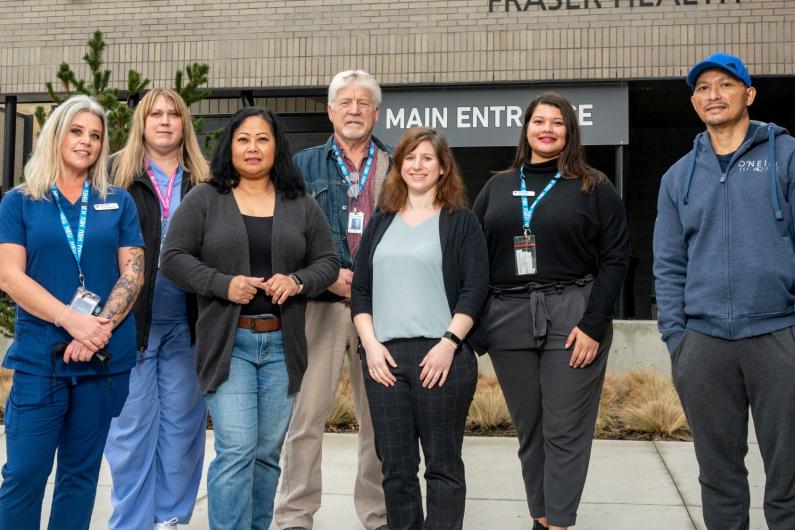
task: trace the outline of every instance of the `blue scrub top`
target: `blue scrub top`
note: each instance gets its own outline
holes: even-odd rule
[[[186,293],[157,270],[155,274],[155,286],[152,307],[152,321],[160,323],[175,323],[182,322],[187,323]],[[168,218],[163,229],[167,232],[174,215],[181,201],[181,192],[183,169],[179,165],[173,186]],[[166,197],[170,176],[160,169],[153,161],[149,161],[162,196]]]
[[[27,256],[25,273],[62,302],[68,304],[79,285],[78,268],[61,224],[58,206],[50,195],[45,200],[34,200],[24,194],[22,189],[16,188],[5,195],[0,203],[0,243],[14,243],[25,247]],[[103,305],[119,277],[118,250],[122,247],[145,247],[135,205],[130,195],[120,188],[111,187],[105,200],[101,199],[92,186],[89,201],[84,244],[81,259],[81,265],[87,289],[99,295]],[[3,363],[4,367],[35,375],[53,376],[51,353],[53,345],[59,342],[70,342],[71,338],[65,330],[34,316],[17,305],[14,340],[7,352]],[[130,313],[115,329],[106,348],[113,356],[106,369],[101,369],[96,362],[72,362],[64,364],[61,356],[55,363],[55,376],[77,376],[101,373],[118,373],[132,369],[136,360],[136,341],[134,317]],[[60,203],[75,235],[80,215],[80,199],[74,205],[61,196]],[[108,205],[103,209],[95,209],[98,204]]]

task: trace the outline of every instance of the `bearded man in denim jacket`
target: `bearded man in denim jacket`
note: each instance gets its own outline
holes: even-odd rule
[[[341,265],[339,278],[323,295],[308,303],[306,313],[306,330],[308,345],[308,365],[295,405],[284,448],[282,483],[275,514],[279,529],[310,529],[321,502],[321,451],[325,422],[336,395],[346,354],[349,360],[350,383],[359,430],[358,468],[354,492],[354,504],[362,525],[369,530],[386,528],[386,515],[380,465],[374,448],[373,431],[358,351],[359,341],[351,320],[350,303],[353,257],[358,249],[363,230],[373,213],[383,181],[391,166],[391,150],[371,134],[378,117],[381,95],[380,86],[370,74],[361,70],[349,70],[338,73],[330,84],[328,92],[328,115],[335,131],[325,144],[300,151],[294,157],[309,192],[314,196],[327,216]]]
[[[707,130],[696,137],[692,151],[672,166],[662,179],[654,237],[654,266],[660,330],[672,356],[673,378],[693,433],[699,468],[704,518],[708,530],[745,530],[749,528],[749,489],[744,459],[747,452],[748,407],[751,411],[766,472],[764,512],[769,530],[792,530],[795,526],[795,420],[792,405],[795,401],[795,211],[795,140],[781,126],[749,120],[748,109],[757,94],[740,58],[718,52],[695,65],[686,78],[693,91],[692,104]]]

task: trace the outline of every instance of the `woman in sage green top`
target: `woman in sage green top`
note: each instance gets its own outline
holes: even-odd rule
[[[404,529],[438,528],[461,529],[463,522],[466,487],[461,450],[465,420],[476,385],[477,369],[474,353],[465,339],[478,317],[488,289],[488,269],[485,240],[475,215],[465,207],[466,193],[458,167],[443,136],[430,129],[418,128],[408,131],[400,140],[378,204],[379,211],[367,225],[355,262],[351,306],[355,326],[360,337],[366,389],[384,478],[383,482],[389,527]],[[427,486],[427,516],[424,516],[418,478],[419,442],[424,450]]]

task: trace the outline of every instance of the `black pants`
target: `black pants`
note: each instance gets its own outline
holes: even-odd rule
[[[769,530],[795,530],[795,412],[795,326],[761,336],[733,341],[724,340],[687,330],[672,356],[673,377],[694,437],[696,455],[699,465],[704,520],[709,530],[747,530],[749,526],[750,495],[744,458],[748,449],[747,439],[748,413],[750,407],[766,474],[764,511]]]
[[[374,431],[376,450],[381,461],[388,523],[390,530],[436,530],[461,529],[463,525],[466,492],[465,471],[461,453],[466,416],[473,397],[477,378],[477,364],[473,353],[466,345],[456,354],[444,386],[430,389],[422,387],[419,364],[432,346],[438,343],[438,339],[419,338],[390,341],[385,344],[398,366],[390,369],[397,380],[394,386],[388,388],[372,380],[364,355],[362,365],[366,389]],[[427,518],[423,517],[422,498],[417,475],[420,461],[418,440],[422,447],[426,467],[425,476],[427,487]]]
[[[571,368],[568,363],[573,350],[564,348],[566,338],[582,317],[592,284],[582,286],[572,285],[547,294],[536,292],[526,297],[491,299],[486,311],[485,321],[492,344],[490,356],[519,438],[519,455],[530,513],[535,518],[546,516],[550,525],[567,527],[574,524],[587,473],[598,405],[612,337],[612,327],[600,344],[597,358],[585,368]],[[521,326],[510,320],[523,318]]]

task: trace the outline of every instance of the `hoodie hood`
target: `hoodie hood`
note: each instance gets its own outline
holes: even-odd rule
[[[771,205],[776,221],[784,220],[778,194],[778,164],[776,164],[776,151],[775,140],[776,136],[789,134],[787,130],[773,123],[766,124],[761,122],[752,120],[749,126],[752,132],[734,153],[727,169],[727,173],[736,160],[749,150],[767,141],[768,147],[767,159],[768,163],[767,169],[771,187]],[[689,191],[696,165],[697,157],[707,155],[716,156],[706,131],[700,133],[694,138],[692,155],[684,182],[683,193],[683,201],[686,206],[689,202]],[[724,174],[721,181],[726,180]]]

